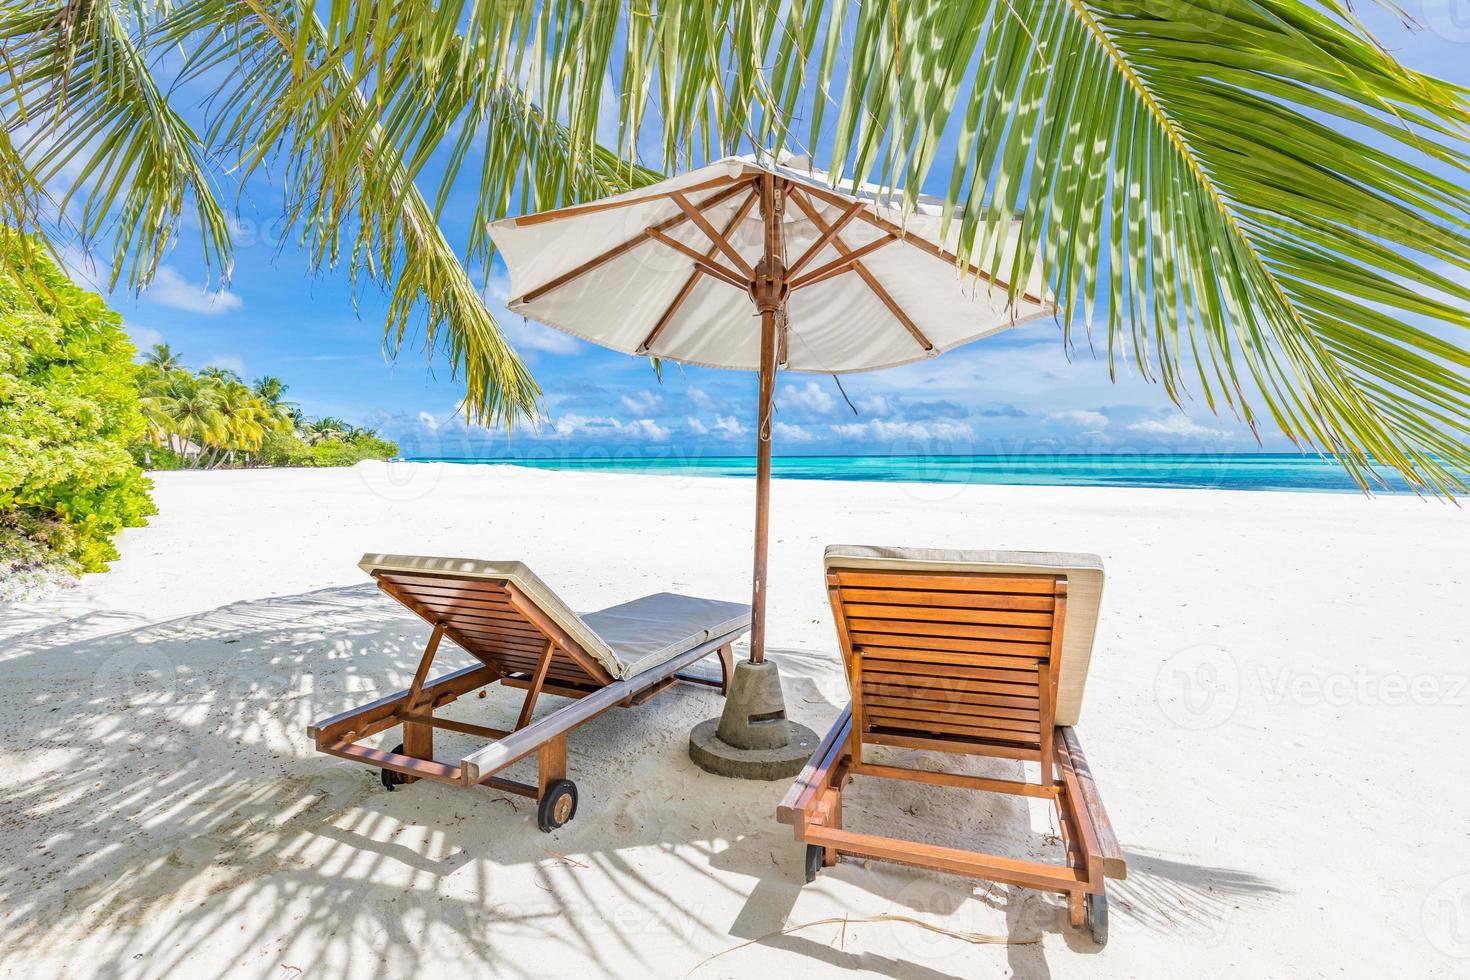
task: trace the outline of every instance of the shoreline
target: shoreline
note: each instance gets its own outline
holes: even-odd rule
[[[1364,491],[1333,461],[1294,454],[1200,454],[1158,454],[910,455],[880,454],[856,456],[822,454],[773,456],[773,479],[817,482],[1149,489],[1206,489],[1350,494],[1363,495]],[[396,464],[479,466],[511,466],[536,471],[728,478],[748,478],[754,475],[755,456],[670,453],[658,456],[631,452],[625,455],[497,457],[402,457],[389,461]],[[1371,485],[1370,495],[1423,496],[1391,473],[1387,485]]]

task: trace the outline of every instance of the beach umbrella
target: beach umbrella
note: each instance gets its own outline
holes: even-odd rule
[[[947,238],[941,234],[942,203],[920,196],[905,214],[899,195],[887,196],[875,185],[838,185],[797,157],[776,162],[733,156],[640,189],[595,202],[498,221],[490,228],[511,276],[510,310],[593,343],[625,353],[758,374],[757,461],[750,654],[742,669],[764,665],[772,418],[777,371],[835,374],[876,370],[923,360],[1053,311],[1041,281],[1022,283],[1013,302],[1009,282],[960,263],[953,248],[962,222],[956,214]],[[739,671],[719,733],[741,742],[790,744],[783,709],[768,710],[771,686],[779,702],[779,684],[773,669]],[[1012,269],[1019,222],[1009,221],[996,237],[1004,251],[995,269]],[[730,706],[778,725],[739,726]]]

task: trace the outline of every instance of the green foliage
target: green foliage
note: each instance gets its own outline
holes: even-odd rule
[[[1219,4],[1126,0],[894,0],[868,3],[687,0],[446,4],[415,0],[140,3],[39,0],[7,5],[0,26],[7,70],[0,78],[0,145],[0,216],[35,228],[57,223],[49,199],[71,201],[85,236],[114,233],[113,276],[145,283],[188,214],[212,266],[226,268],[234,244],[213,162],[241,179],[268,167],[282,190],[287,237],[301,237],[315,267],[338,263],[387,288],[387,348],[398,351],[414,319],[467,382],[466,415],[509,424],[538,410],[538,390],[464,267],[490,268],[490,220],[643,187],[658,176],[638,165],[636,147],[658,141],[655,157],[672,171],[730,152],[809,147],[825,171],[907,188],[940,186],[961,259],[1009,291],[1040,279],[1059,301],[1065,343],[1083,325],[1114,369],[1131,366],[1182,405],[1194,401],[1332,453],[1365,485],[1380,466],[1399,470],[1415,487],[1458,493],[1470,463],[1466,272],[1470,270],[1470,101],[1465,90],[1399,64],[1340,0],[1223,0]],[[449,242],[437,220],[453,190],[477,191],[464,242]],[[1024,214],[1009,267],[1002,245],[1014,210]],[[184,97],[205,116],[196,130],[172,100]],[[46,126],[29,126],[37,105],[56,108]]]
[[[269,434],[255,458],[259,465],[277,467],[310,465],[311,450],[309,446],[293,432]]]
[[[14,235],[3,235],[0,246],[6,261],[0,263],[0,511],[13,529],[56,525],[46,539],[62,557],[75,561],[83,571],[102,571],[117,555],[111,540],[122,527],[142,525],[155,510],[148,494],[150,485],[127,449],[145,430],[131,359],[135,351],[122,330],[120,318],[98,296],[78,288],[49,259]],[[24,532],[26,540],[37,540],[34,533]]]
[[[158,446],[146,441],[137,441],[129,445],[129,450],[136,464],[145,470],[171,471],[185,468],[185,460],[181,455],[168,446]]]
[[[9,601],[22,598],[53,585],[69,582],[81,571],[81,564],[69,555],[74,549],[76,536],[70,528],[57,519],[16,511],[0,514],[0,601]]]
[[[306,421],[283,396],[288,387],[278,378],[263,376],[247,387],[234,372],[208,366],[195,374],[183,366],[180,355],[164,344],[155,345],[135,370],[147,424],[146,440],[137,440],[129,447],[134,461],[153,469],[206,468],[249,466],[347,466],[365,459],[387,459],[397,454],[397,444],[378,438],[375,432],[331,417]]]

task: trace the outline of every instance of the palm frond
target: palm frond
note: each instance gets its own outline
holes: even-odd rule
[[[113,235],[111,285],[124,276],[134,289],[150,281],[187,208],[198,222],[206,264],[224,273],[230,264],[230,238],[201,140],[170,103],[151,73],[143,30],[147,13],[146,4],[76,3],[43,0],[0,5],[0,40],[5,54],[0,66],[0,110],[12,159],[4,161],[23,187],[18,196],[4,180],[1,216],[26,231],[35,230],[40,218],[35,208],[24,209],[25,188],[67,187],[52,218],[73,218],[83,238],[91,239],[110,228]]]
[[[666,170],[744,147],[776,148],[796,140],[799,126],[824,169],[913,191],[942,174],[962,258],[1017,286],[1037,272],[1057,294],[1064,331],[1100,320],[1098,341],[1115,370],[1128,363],[1183,405],[1195,399],[1259,426],[1265,418],[1295,441],[1333,454],[1365,487],[1383,466],[1434,492],[1463,492],[1470,463],[1465,331],[1470,325],[1469,107],[1464,89],[1407,69],[1383,51],[1336,0],[1225,0],[1208,8],[1178,0],[922,0],[867,4],[631,0],[625,4],[472,3],[452,18],[425,0],[333,5],[326,24],[329,47],[385,83],[385,136],[417,162],[431,158],[438,139],[411,108],[447,88],[457,104],[481,104],[506,85],[522,87],[547,116],[565,120],[572,153],[592,155],[617,112],[618,146],[629,156],[648,117],[657,118]],[[1009,269],[1001,269],[1006,214],[1023,213],[1022,240]],[[526,179],[509,154],[495,154],[512,165],[484,181]],[[373,26],[392,23],[391,44],[375,46]]]

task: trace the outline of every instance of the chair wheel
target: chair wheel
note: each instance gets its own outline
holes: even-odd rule
[[[559,779],[550,784],[538,805],[537,821],[539,829],[548,833],[566,824],[575,816],[578,798],[577,788],[571,780]]]
[[[395,786],[404,784],[407,780],[405,775],[394,770],[383,768],[380,772],[380,779],[385,789],[390,792],[394,790]],[[401,754],[405,747],[400,743],[390,751],[395,754]]]
[[[1108,939],[1108,902],[1105,894],[1088,894],[1086,898],[1086,921],[1090,928],[1093,939],[1098,946],[1106,946]]]
[[[808,844],[805,853],[805,880],[808,884],[814,881],[823,864],[824,848],[814,844]]]

